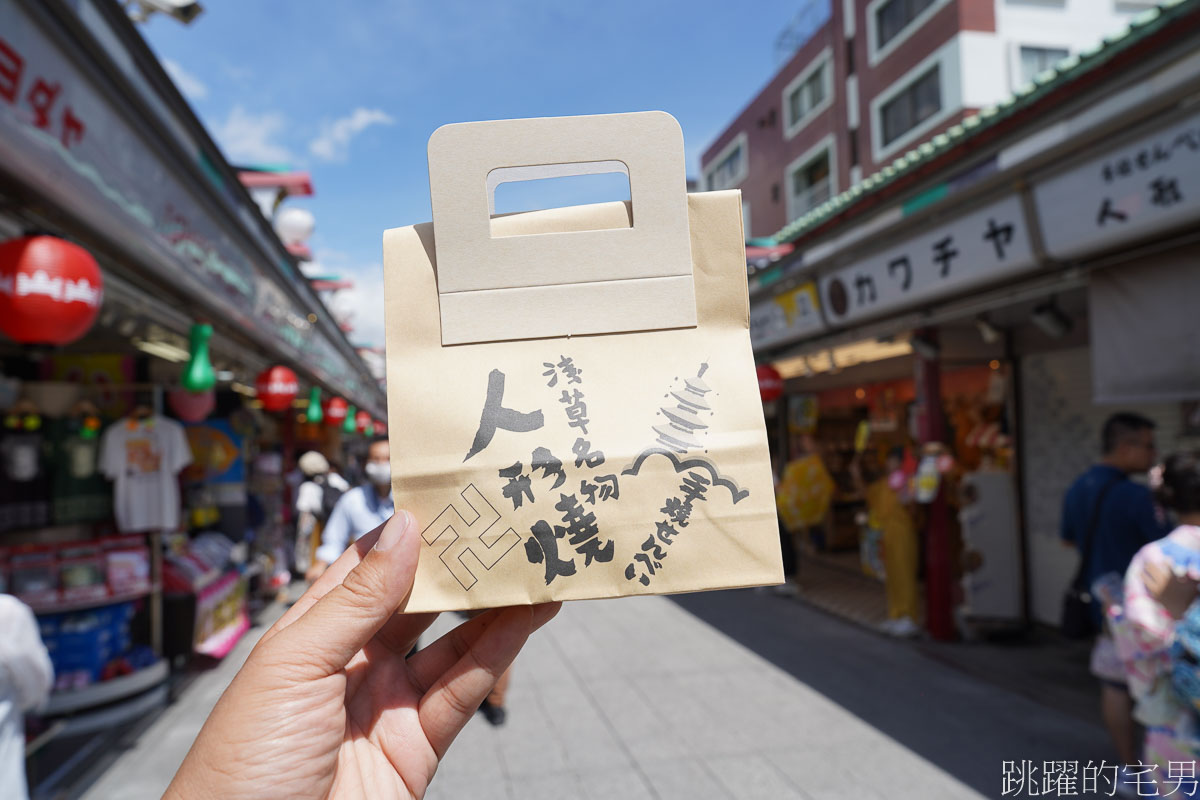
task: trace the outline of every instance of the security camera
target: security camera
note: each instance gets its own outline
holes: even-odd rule
[[[130,11],[130,17],[136,22],[144,22],[155,13],[159,12],[167,14],[184,24],[189,24],[204,11],[203,6],[194,0],[127,0],[126,5],[127,10],[132,6],[136,6],[135,10]]]

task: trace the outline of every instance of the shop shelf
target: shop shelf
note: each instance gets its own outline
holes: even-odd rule
[[[168,687],[163,684],[148,691],[94,711],[77,714],[66,719],[64,727],[55,733],[57,737],[66,737],[83,735],[110,729],[114,727],[137,719],[167,705],[168,699]]]
[[[165,660],[160,660],[151,666],[128,675],[96,683],[83,688],[52,693],[46,705],[39,713],[44,716],[53,716],[66,714],[114,702],[143,692],[165,681],[170,668]]]
[[[110,596],[97,599],[32,605],[31,607],[35,614],[42,615],[61,613],[98,608],[139,599],[149,596],[153,593],[153,589]]]

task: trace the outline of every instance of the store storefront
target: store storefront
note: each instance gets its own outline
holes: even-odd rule
[[[852,431],[864,420],[877,446],[893,447],[894,428],[906,429],[911,446],[939,441],[946,452],[939,534],[923,521],[926,589],[934,580],[954,608],[928,609],[948,620],[951,609],[976,620],[1057,624],[1061,598],[1076,558],[1057,539],[1062,495],[1071,480],[1099,456],[1099,430],[1109,413],[1127,408],[1157,420],[1160,451],[1196,445],[1194,419],[1200,384],[1191,307],[1197,294],[1196,224],[1200,217],[1200,120],[1191,104],[1200,64],[1184,38],[1198,17],[1194,9],[1151,21],[1035,90],[952,131],[836,200],[779,237],[796,245],[796,256],[764,270],[751,270],[751,329],[757,358],[780,369],[792,398],[802,397],[847,509],[834,500],[826,547],[854,547],[855,498],[838,476]]]
[[[0,5],[0,297],[5,309],[29,309],[34,302],[86,320],[77,334],[60,337],[16,324],[30,314],[4,313],[0,327],[0,591],[13,593],[34,607],[56,670],[55,694],[31,729],[31,779],[48,792],[63,775],[47,754],[63,743],[106,731],[166,702],[171,667],[195,656],[222,658],[246,629],[252,614],[288,580],[290,504],[286,479],[300,447],[318,447],[338,462],[386,414],[383,392],[256,205],[117,4],[19,2]],[[86,280],[64,271],[59,257],[31,266],[27,244],[56,242],[93,267]],[[350,412],[348,421],[313,412],[335,401]]]

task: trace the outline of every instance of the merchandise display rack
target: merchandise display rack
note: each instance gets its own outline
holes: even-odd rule
[[[149,615],[149,644],[156,658],[153,664],[129,674],[74,689],[54,690],[37,714],[55,720],[45,740],[100,730],[135,718],[166,703],[168,694],[166,684],[171,669],[163,656],[163,553],[163,532],[156,530],[141,532],[150,548],[150,588],[94,598],[30,604],[36,616],[80,612],[145,599]],[[165,389],[159,383],[111,383],[104,391],[117,392],[145,391],[150,393],[150,405],[154,414],[163,414]]]
[[[108,596],[94,599],[43,604],[31,604],[30,607],[37,616],[87,610],[136,600],[152,596],[159,588],[155,586],[149,589]]]
[[[167,662],[161,658],[152,665],[127,675],[95,683],[79,689],[57,691],[52,693],[41,713],[47,716],[58,716],[109,704],[141,693],[165,681],[169,672]]]

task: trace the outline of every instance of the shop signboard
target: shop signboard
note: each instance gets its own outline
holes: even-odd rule
[[[382,399],[372,380],[306,319],[309,312],[280,287],[289,277],[259,236],[249,236],[244,224],[224,220],[211,206],[211,200],[189,186],[185,172],[207,175],[202,151],[193,154],[197,164],[173,165],[161,146],[125,117],[87,69],[17,3],[0,4],[0,167],[121,248],[123,255],[151,272],[182,295],[199,299],[289,360],[303,364],[320,379],[362,402]],[[373,410],[382,416],[382,401]]]
[[[820,315],[816,287],[813,282],[807,282],[798,287],[754,304],[750,312],[750,325],[752,345],[755,351],[785,344],[807,337],[822,331],[825,327]]]
[[[1200,220],[1200,113],[1196,113],[1034,185],[1033,194],[1048,254],[1061,259],[1080,257]]]
[[[187,424],[185,430],[192,456],[192,462],[183,472],[184,483],[202,483],[208,485],[229,483],[242,484],[246,480],[242,450],[243,439],[234,430],[230,422],[225,419],[211,419],[204,422]]]
[[[972,212],[946,221],[921,233],[829,273],[820,279],[820,295],[826,321],[839,326],[926,303],[1033,268],[1035,263],[1026,223],[1018,196],[1011,195]]]

